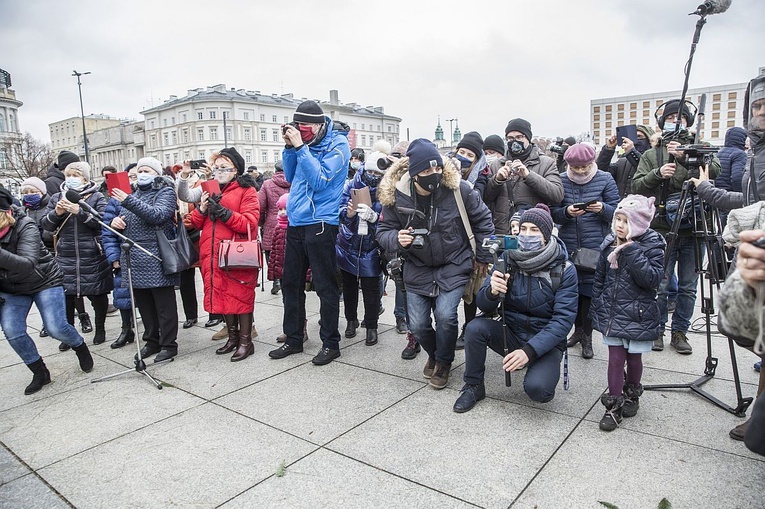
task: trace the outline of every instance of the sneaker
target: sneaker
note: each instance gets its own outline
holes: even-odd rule
[[[691,346],[688,342],[687,337],[684,332],[678,331],[672,331],[671,336],[671,340],[670,344],[678,353],[686,355],[691,354],[693,350]]]
[[[336,350],[325,347],[323,347],[316,356],[312,359],[312,363],[317,366],[329,364],[331,362],[335,359],[340,357],[341,353],[339,349]]]
[[[435,358],[429,357],[423,370],[423,377],[427,379],[431,378],[434,372],[436,366],[436,362]]]
[[[464,350],[465,346],[464,338],[465,334],[466,324],[463,324],[460,334],[457,339],[455,346],[455,351],[458,350]]]
[[[276,349],[269,352],[269,357],[273,359],[282,359],[290,355],[304,352],[302,347],[293,347],[285,343],[282,346]]]
[[[435,389],[439,390],[445,388],[448,383],[449,376],[450,372],[451,364],[447,364],[436,362],[435,370],[430,378],[429,385]]]
[[[663,333],[653,342],[652,351],[663,351],[664,347],[664,333]]]
[[[762,361],[759,361],[754,364],[753,368],[756,372],[760,372],[761,371]]]
[[[396,317],[396,332],[399,334],[407,334],[409,331],[407,322],[405,317]]]
[[[408,360],[412,360],[416,358],[417,354],[422,350],[419,344],[416,340],[414,334],[408,331],[407,336],[408,341],[407,345],[401,354],[402,359]]]
[[[483,384],[477,385],[471,385],[465,384],[461,390],[461,394],[456,401],[453,407],[453,411],[457,413],[463,413],[472,409],[477,402],[485,398],[485,387]]]

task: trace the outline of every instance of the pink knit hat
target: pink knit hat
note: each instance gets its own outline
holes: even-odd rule
[[[648,229],[655,214],[655,197],[646,198],[645,196],[633,194],[626,197],[618,204],[614,212],[614,216],[621,214],[627,217],[629,228],[627,236],[627,240],[643,235]],[[612,220],[612,231],[615,231],[614,226]]]
[[[280,197],[277,202],[277,210],[284,209],[288,208],[287,207],[287,202],[289,197],[289,193],[286,193],[281,196]]]

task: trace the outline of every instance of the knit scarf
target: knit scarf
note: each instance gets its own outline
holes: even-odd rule
[[[576,184],[580,185],[584,185],[590,182],[594,177],[597,171],[597,169],[592,165],[591,171],[585,175],[581,175],[574,173],[571,169],[567,169],[567,175],[570,181]]]
[[[613,252],[608,255],[607,259],[610,263],[610,267],[613,269],[618,269],[618,253],[625,247],[633,243],[634,241],[630,240],[626,242],[618,245]]]
[[[277,227],[281,229],[286,229],[288,226],[288,218],[286,214],[283,215],[277,214]]]
[[[547,273],[546,278],[544,274],[538,274],[549,280],[549,269],[560,256],[561,247],[554,237],[551,237],[547,244],[541,250],[533,251],[511,250],[507,251],[508,257],[522,272],[533,275],[539,273]]]

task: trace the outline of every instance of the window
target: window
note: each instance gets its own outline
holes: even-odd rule
[[[620,111],[624,111],[624,104],[620,104],[617,106],[617,110]]]
[[[361,138],[361,144],[362,146],[366,146],[367,145],[366,140],[366,135],[362,135]]]
[[[644,108],[650,108],[650,101],[643,101],[642,106]]]
[[[612,118],[612,113],[606,113],[605,118],[607,120],[611,120]]]
[[[737,93],[735,92],[730,92],[728,95],[728,99],[731,100],[733,100],[737,98]]]
[[[280,157],[281,154],[279,150],[274,150],[273,153],[273,158],[274,162],[275,162],[279,161]]]
[[[265,164],[266,163],[268,163],[268,155],[267,151],[263,150],[261,154],[261,162]]]
[[[605,127],[608,129],[612,127],[612,122],[609,121],[605,123]]]
[[[353,129],[357,129],[357,124],[355,123],[353,123]]]
[[[619,112],[617,118],[621,120],[622,119],[624,119],[624,112]]]
[[[260,114],[260,121],[263,122],[265,121],[265,114]]]
[[[216,119],[216,112],[214,111],[210,111],[209,114],[209,118],[212,119]]]
[[[712,131],[712,136],[710,137],[715,138],[719,138],[719,131]]]
[[[277,115],[272,115],[272,122],[276,123],[277,121]]]
[[[199,128],[198,130],[197,128],[197,141],[204,141],[204,130],[203,128]]]
[[[267,133],[266,129],[260,129],[260,140],[264,142],[267,141]]]
[[[713,101],[721,101],[721,94],[718,93],[713,95]]]
[[[728,102],[728,109],[731,110],[735,110],[736,106],[736,102],[735,101],[732,101]]]
[[[720,109],[720,103],[714,103],[712,108],[714,112],[715,111],[719,111]]]
[[[712,116],[712,117],[714,120],[718,120],[720,117],[720,112],[714,112]]]
[[[165,166],[170,166],[170,154],[165,154]]]
[[[365,125],[363,122],[361,125],[361,130],[365,130]]]
[[[177,133],[178,132],[174,131],[171,133],[172,141],[172,145],[177,145]]]
[[[229,140],[233,140],[232,133],[232,128],[230,127],[226,127],[226,138]]]
[[[635,111],[631,111],[630,114],[630,118],[632,119],[636,119],[637,117],[637,112]]]
[[[735,126],[735,121],[733,120],[729,120],[727,123],[727,127],[730,128]]]
[[[249,112],[243,112],[243,120],[249,120]]]
[[[381,131],[381,127],[379,124],[377,127],[377,131],[379,132]]]
[[[198,113],[197,111],[198,120],[202,120],[203,118],[203,113],[204,112],[200,111]]]
[[[245,128],[243,132],[245,142],[246,141],[251,141],[251,131],[249,128]]]
[[[643,110],[643,117],[648,118],[650,115],[650,110]]]
[[[184,113],[182,115],[182,121],[183,123],[187,122],[187,115],[188,114]]]
[[[595,113],[599,113],[600,111],[600,106],[594,106],[593,111]]]
[[[154,129],[155,127],[155,121],[153,120],[151,120],[151,128]],[[69,128],[67,125],[67,133],[69,133]]]
[[[736,115],[736,111],[729,111],[728,114],[728,118],[730,119],[734,119]]]
[[[249,151],[245,151],[245,161],[248,165],[252,163],[252,152],[248,150]]]
[[[190,160],[190,151],[184,151],[184,159],[186,160]]]
[[[630,110],[634,110],[637,109],[637,104],[636,102],[634,103],[630,103]]]
[[[605,111],[607,112],[611,112],[612,110],[612,105],[606,105]]]
[[[593,114],[593,119],[594,121],[598,121],[600,120],[600,116],[599,114],[595,114],[594,116]]]
[[[595,129],[599,129],[600,127],[600,122],[594,122],[593,126]]]
[[[284,124],[289,123],[289,117],[285,115],[283,118],[284,120]]]
[[[224,111],[223,114],[223,118],[225,119],[229,119],[230,117],[230,116],[227,111]]]
[[[217,127],[211,127],[209,128],[210,134],[210,140],[214,141],[218,141]]]
[[[176,121],[175,123],[175,117],[171,117],[171,125],[175,125]]]
[[[387,128],[387,130],[389,133],[392,132],[392,126],[388,125]]]
[[[189,142],[189,133],[188,129],[183,129],[182,134],[183,143],[186,144],[190,143]]]
[[[277,129],[273,129],[272,132],[272,137],[274,142],[278,142],[279,140],[279,130]]]
[[[205,152],[205,150],[199,150],[198,153],[198,159],[206,159]]]
[[[156,148],[157,146],[157,139],[156,135],[151,135],[150,142],[150,147],[152,148]]]
[[[165,119],[163,119],[163,126],[166,127],[167,127],[168,123],[168,121],[165,117]]]
[[[163,137],[163,141],[165,146],[169,145],[169,138],[168,133],[164,133]]]
[[[712,128],[714,129],[718,129],[720,126],[720,122],[718,121],[713,121],[712,124]]]

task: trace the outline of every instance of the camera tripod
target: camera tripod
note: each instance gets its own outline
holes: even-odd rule
[[[747,409],[754,399],[742,397],[740,379],[733,340],[727,337],[730,354],[737,400],[735,408],[729,405],[705,391],[700,387],[715,376],[719,358],[713,357],[712,348],[711,316],[715,313],[713,296],[715,286],[719,291],[720,283],[724,281],[728,266],[721,236],[721,222],[718,209],[708,206],[698,195],[691,181],[684,181],[678,204],[677,213],[667,238],[667,248],[665,254],[665,277],[669,277],[669,259],[677,241],[685,209],[689,210],[688,214],[691,224],[694,247],[695,272],[702,278],[700,289],[701,307],[704,314],[707,353],[703,375],[691,383],[651,385],[645,386],[644,390],[689,389],[720,408],[739,417],[744,417]],[[706,250],[710,258],[704,268],[704,254]]]

